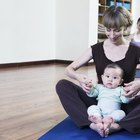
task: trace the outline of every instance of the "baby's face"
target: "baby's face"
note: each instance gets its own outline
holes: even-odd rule
[[[118,87],[122,82],[121,74],[121,70],[118,68],[106,68],[103,75],[102,76],[102,80],[105,87],[113,89],[114,88]]]

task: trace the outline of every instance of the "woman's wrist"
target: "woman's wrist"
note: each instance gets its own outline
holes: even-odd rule
[[[81,74],[77,73],[76,72],[74,78],[75,76],[75,80],[80,81]]]

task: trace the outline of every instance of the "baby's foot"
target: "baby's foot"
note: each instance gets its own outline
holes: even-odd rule
[[[110,127],[113,122],[114,122],[113,118],[108,116],[108,117],[103,118],[104,129],[105,131],[105,136],[108,136],[109,132],[110,134],[109,130],[110,132]]]
[[[98,117],[93,115],[91,117],[90,115],[88,119],[92,122],[98,124],[98,123],[102,123],[102,119],[99,115]]]
[[[96,123],[91,123],[90,126],[91,129],[96,131],[100,136],[104,137],[105,136],[104,133],[104,127],[102,123],[94,124]]]
[[[106,137],[110,134],[121,130],[122,129],[119,124],[115,123],[112,123],[109,128],[106,129],[104,133],[105,134],[105,138]]]

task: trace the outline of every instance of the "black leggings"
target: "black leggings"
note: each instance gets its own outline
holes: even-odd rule
[[[75,123],[79,128],[90,127],[88,126],[92,123],[88,120],[87,108],[91,105],[96,105],[97,103],[96,99],[93,97],[88,97],[83,89],[77,85],[67,80],[61,80],[57,83],[56,88],[56,90],[62,104],[65,110],[70,117]],[[136,98],[126,105],[127,104],[122,104],[122,108],[126,113],[127,114],[125,118],[122,119],[119,123],[121,127],[132,133],[140,133],[140,97],[138,97]]]

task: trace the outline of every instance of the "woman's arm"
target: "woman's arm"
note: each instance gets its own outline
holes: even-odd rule
[[[76,73],[76,70],[83,66],[85,64],[92,59],[92,52],[91,48],[88,48],[78,59],[73,62],[67,67],[66,67],[65,71],[66,75],[73,79],[77,80],[77,77],[78,73]]]
[[[75,71],[78,69],[88,62],[92,59],[92,49],[90,48],[88,48],[78,59],[73,62],[67,67],[66,66],[65,72],[67,76],[78,81],[79,81],[80,84],[84,91],[88,92],[91,88],[92,86],[92,80],[86,76],[78,73]]]

